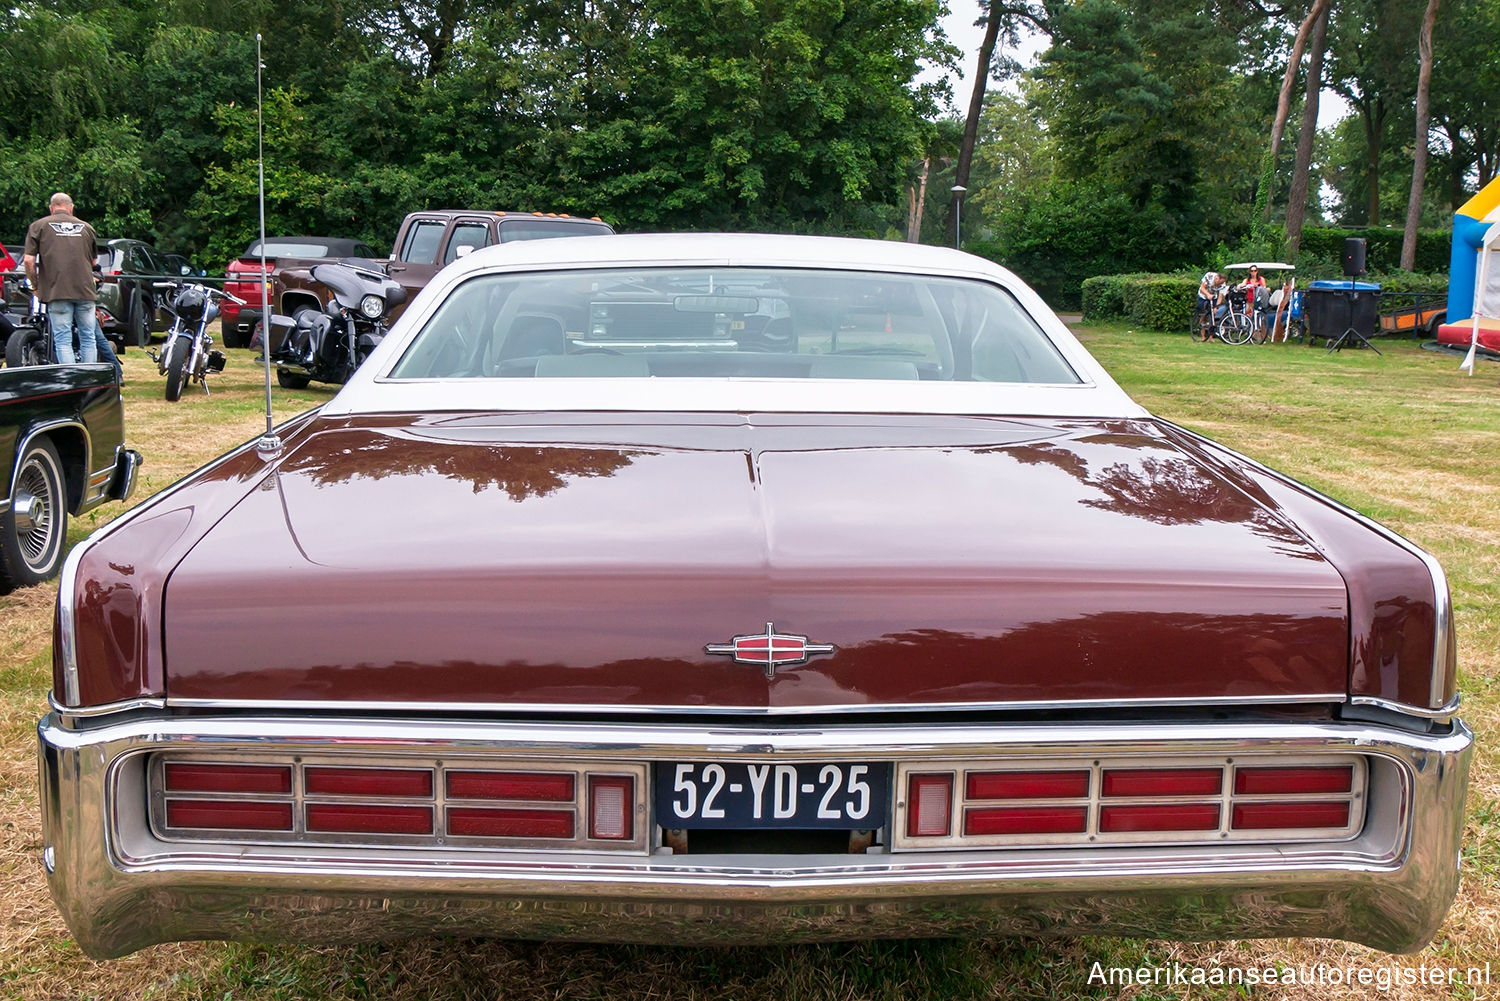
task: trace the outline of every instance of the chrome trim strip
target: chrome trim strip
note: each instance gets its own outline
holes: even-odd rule
[[[121,516],[102,526],[70,550],[59,576],[58,606],[59,630],[61,639],[59,654],[63,660],[64,689],[63,698],[68,707],[77,707],[81,699],[75,628],[76,577],[82,557],[91,547],[110,535],[130,519]],[[195,480],[202,473],[254,448],[258,437],[244,443],[153,495],[128,512],[131,518],[152,509]],[[279,426],[280,430],[315,413],[318,407],[290,419]],[[67,713],[78,713],[75,709],[68,708]]]
[[[157,942],[198,938],[316,941],[374,940],[432,933],[649,942],[749,942],[1022,931],[1040,921],[1056,932],[1207,937],[1339,936],[1395,952],[1417,949],[1436,933],[1456,892],[1472,735],[1461,722],[1438,734],[1367,722],[928,726],[761,727],[498,724],[480,721],[166,717],[130,719],[87,730],[65,730],[53,716],[39,723],[44,849],[55,849],[49,885],[77,943],[93,957],[117,956]],[[1370,764],[1368,819],[1356,838],[1338,843],[1130,847],[807,855],[761,854],[620,856],[593,852],[455,852],[400,846],[263,845],[163,842],[148,827],[145,763],[149,751],[181,751],[227,758],[240,754],[342,754],[360,762],[414,754],[602,763],[688,760],[941,762],[955,759],[1144,756],[1160,761],[1207,755],[1362,755]]]
[[[527,713],[628,715],[643,714],[766,716],[802,716],[829,713],[849,714],[939,712],[1025,711],[1118,708],[1269,707],[1293,705],[1338,705],[1347,703],[1347,692],[1302,695],[1235,697],[1173,697],[1154,699],[1108,699],[989,702],[830,704],[776,707],[756,706],[696,706],[665,704],[633,704],[442,702],[351,700],[204,699],[167,696],[165,703],[169,708],[338,712],[465,713],[519,712]]]
[[[0,514],[6,513],[9,509],[11,505],[11,502],[8,496],[4,497],[0,497]]]
[[[49,691],[48,696],[49,707],[64,721],[72,719],[94,719],[115,714],[145,709],[161,710],[166,708],[166,700],[162,698],[144,697],[123,700],[111,703],[79,708],[72,708],[59,703],[53,693]]]
[[[1231,452],[1255,468],[1287,485],[1303,490],[1416,556],[1428,570],[1434,589],[1434,608],[1435,612],[1432,686],[1430,703],[1442,705],[1446,666],[1450,655],[1449,636],[1453,626],[1452,599],[1445,573],[1436,558],[1421,547],[1357,510],[1291,477],[1233,449],[1163,418],[1157,417],[1158,421],[1194,439]],[[1401,706],[1396,710],[1428,719],[1435,710],[1429,707],[1409,706],[1403,703],[1387,702],[1388,707]]]
[[[1371,706],[1402,714],[1441,722],[1449,720],[1456,715],[1461,703],[1461,693],[1457,693],[1448,702],[1436,709],[1423,709],[1381,698],[1369,696],[1354,696],[1349,699],[1350,704]]]

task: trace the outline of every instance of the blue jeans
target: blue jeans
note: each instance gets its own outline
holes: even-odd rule
[[[111,363],[115,367],[117,381],[123,382],[123,368],[108,339],[103,333],[101,325],[97,322],[97,310],[93,327],[93,338],[97,353],[98,361]]]
[[[55,361],[59,364],[72,364],[76,362],[92,363],[98,360],[96,343],[93,333],[97,326],[96,303],[90,300],[53,300],[47,304],[47,313],[52,331]],[[81,334],[79,353],[75,356],[73,345],[75,325]]]

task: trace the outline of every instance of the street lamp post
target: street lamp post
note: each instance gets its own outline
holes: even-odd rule
[[[950,189],[955,198],[955,249],[961,249],[961,213],[963,197],[967,190],[966,186],[954,184]]]

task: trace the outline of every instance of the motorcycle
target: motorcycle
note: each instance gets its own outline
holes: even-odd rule
[[[244,305],[244,301],[223,290],[191,282],[170,281],[153,283],[157,289],[173,292],[168,308],[174,319],[159,353],[153,350],[148,352],[166,378],[165,397],[166,401],[178,401],[190,380],[203,386],[205,395],[209,395],[207,380],[209,374],[223,372],[226,360],[224,354],[213,348],[213,336],[207,331],[220,312],[220,302],[227,299]]]
[[[349,259],[313,266],[311,276],[330,290],[332,295],[322,312],[307,307],[292,317],[272,316],[270,343],[276,345],[270,357],[277,367],[278,384],[284,388],[302,389],[312,381],[343,384],[382,341],[387,331],[386,319],[392,310],[406,300],[406,289],[366,261]]]
[[[29,311],[21,312],[26,308],[21,301],[4,303],[6,318],[11,331],[4,342],[5,366],[12,368],[33,365],[43,365],[52,363],[52,338],[45,311],[45,304],[40,302],[28,279],[22,278],[15,286],[17,294],[12,297],[20,301],[22,294],[29,299]]]

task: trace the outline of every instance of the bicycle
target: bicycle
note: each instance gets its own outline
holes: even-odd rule
[[[1253,321],[1244,308],[1244,292],[1230,290],[1225,294],[1218,306],[1211,309],[1207,303],[1200,298],[1195,307],[1189,331],[1196,340],[1205,340],[1205,333],[1217,337],[1223,342],[1234,345],[1244,344],[1250,340],[1253,330]]]

